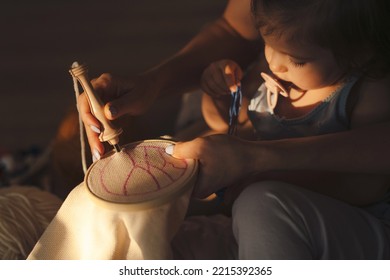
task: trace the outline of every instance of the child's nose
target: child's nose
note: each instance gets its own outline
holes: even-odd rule
[[[269,62],[269,67],[272,72],[280,72],[278,73],[286,72],[287,70],[287,68],[284,62],[283,55],[275,51],[273,51],[270,53]]]

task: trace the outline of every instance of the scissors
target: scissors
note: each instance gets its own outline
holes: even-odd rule
[[[229,111],[229,125],[228,134],[231,135],[236,135],[237,131],[237,127],[238,117],[240,111],[242,100],[242,96],[241,85],[238,85],[236,91],[232,91],[231,94],[231,101]]]

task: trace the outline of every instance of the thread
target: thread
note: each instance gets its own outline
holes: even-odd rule
[[[0,189],[0,259],[11,260],[26,259],[29,254],[50,222],[54,217],[63,202],[60,199],[49,193],[41,190],[35,187],[25,187],[14,186]]]
[[[82,120],[80,114],[78,114],[79,126],[80,141],[81,147],[81,158],[82,166],[84,174],[85,174],[87,170],[86,153],[86,148],[84,133],[84,128]],[[79,88],[78,85],[78,81],[76,77],[72,76],[73,78],[73,82],[74,90],[76,101],[76,106],[79,113],[79,105],[78,98],[80,94]],[[71,68],[79,66],[78,62],[74,62]]]

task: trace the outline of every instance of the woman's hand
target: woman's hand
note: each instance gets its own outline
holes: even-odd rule
[[[247,165],[248,161],[247,155],[246,142],[231,136],[219,134],[195,139],[191,141],[178,143],[174,146],[172,156],[179,158],[190,158],[197,159],[200,164],[197,182],[193,195],[198,198],[204,198],[217,191],[223,188],[237,185],[239,183],[250,174],[250,170]]]
[[[106,73],[91,81],[94,88],[95,92],[105,104],[104,108],[104,112],[107,119],[112,120],[116,119],[121,116],[127,114],[135,116],[143,114],[153,102],[157,94],[156,84],[153,80],[152,75],[141,75],[133,79],[127,79],[116,77]],[[78,102],[79,106],[79,113],[85,126],[87,136],[93,157],[99,159],[104,153],[104,147],[98,137],[102,128],[99,121],[92,114],[85,94],[84,93],[79,96]]]
[[[230,92],[237,90],[237,86],[239,85],[242,78],[243,74],[241,67],[234,61],[225,59],[213,63],[208,67],[204,70],[201,79],[201,87],[204,92],[211,96],[215,98],[230,94]]]

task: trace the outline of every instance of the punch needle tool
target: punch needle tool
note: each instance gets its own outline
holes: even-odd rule
[[[122,128],[117,128],[113,125],[111,121],[106,118],[104,114],[104,104],[96,93],[95,93],[88,77],[88,67],[84,64],[80,65],[78,62],[74,62],[70,70],[69,71],[72,76],[77,79],[86,94],[87,98],[92,114],[98,119],[102,126],[100,135],[99,136],[99,140],[102,142],[107,142],[114,147],[116,152],[120,152],[121,149],[119,145],[119,135],[123,132]]]

